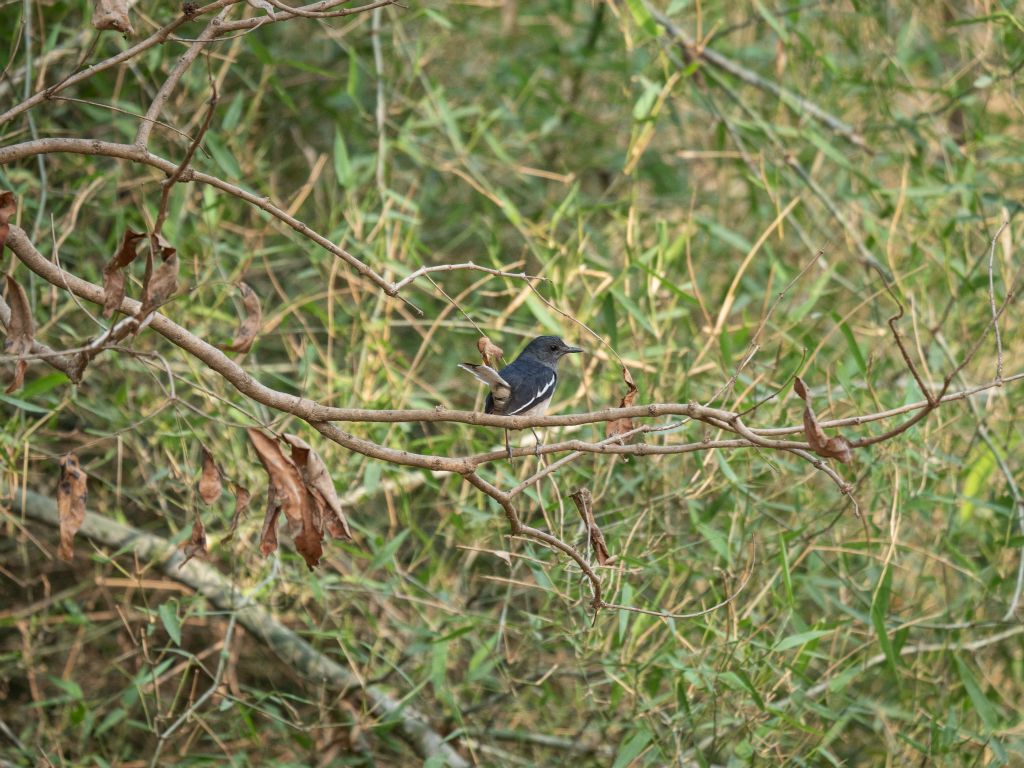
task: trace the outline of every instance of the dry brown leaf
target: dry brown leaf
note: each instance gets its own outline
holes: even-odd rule
[[[75,535],[85,520],[85,505],[87,497],[87,476],[74,453],[69,453],[60,459],[61,475],[57,491],[57,501],[59,521],[60,544],[58,548],[58,556],[63,560],[70,562],[74,557],[73,542]]]
[[[322,530],[318,531],[314,525],[304,525],[303,530],[295,537],[294,541],[296,549],[303,557],[309,569],[311,570],[318,565],[323,553],[322,544],[323,538],[323,534]]]
[[[34,339],[34,323],[27,295],[22,287],[8,274],[6,278],[7,288],[7,302],[11,311],[11,316],[7,331],[7,338],[4,344],[4,348],[7,353],[13,355],[18,355],[30,352],[32,348]]]
[[[231,486],[233,495],[235,496],[235,507],[227,535],[227,539],[233,536],[236,531],[242,516],[248,507],[251,499],[251,495],[247,488],[232,482]]]
[[[207,553],[207,540],[204,526],[201,519],[197,513],[193,526],[190,539],[182,544],[181,548],[186,557],[179,566],[179,570],[190,560],[196,556],[205,557]]]
[[[306,503],[306,490],[299,471],[293,462],[283,454],[277,442],[256,428],[247,428],[247,433],[269,478],[271,484],[275,489],[277,499],[293,532],[300,530],[303,518],[302,510]]]
[[[283,454],[277,442],[263,434],[260,430],[248,427],[247,432],[269,477],[279,505],[289,523],[289,527],[295,536],[296,549],[301,553],[310,569],[318,564],[322,551],[320,544],[323,536],[322,524],[313,494],[309,491],[296,464]],[[276,543],[276,531],[273,537]]]
[[[6,278],[7,290],[7,302],[10,308],[11,315],[7,330],[7,337],[4,343],[4,350],[13,357],[31,352],[34,340],[34,323],[28,299],[24,289],[8,274]],[[16,362],[14,379],[5,391],[9,394],[22,388],[27,364],[25,360],[21,359]]]
[[[128,15],[129,10],[127,0],[94,0],[92,23],[93,27],[98,30],[116,30],[125,35],[133,35],[134,31]]]
[[[27,360],[20,359],[15,362],[14,375],[12,381],[5,390],[5,394],[11,394],[20,390],[24,383],[24,379],[27,368]]]
[[[588,537],[596,555],[599,565],[613,564],[616,558],[609,553],[604,536],[593,515],[593,500],[591,492],[586,488],[580,488],[570,495],[587,529]]]
[[[492,343],[488,337],[484,336],[477,341],[477,346],[482,358],[483,364],[493,367],[499,362],[503,355],[503,349]]]
[[[162,261],[166,261],[176,254],[176,248],[171,245],[163,236],[159,234],[155,236],[155,246],[153,236],[150,237],[150,243],[151,247],[160,257]]]
[[[296,435],[286,434],[282,437],[292,447],[292,460],[300,470],[304,483],[313,496],[318,505],[322,520],[332,537],[350,541],[354,540],[350,527],[344,513],[332,479],[323,460],[311,446]]]
[[[638,393],[638,389],[630,372],[624,365],[622,371],[623,379],[626,384],[628,389],[626,394],[621,399],[618,407],[623,408],[632,406]],[[624,417],[607,422],[606,428],[606,437],[610,438],[631,431],[634,427],[633,420],[628,417]]]
[[[178,260],[174,249],[169,249],[171,253],[152,272],[150,277],[145,283],[143,288],[142,307],[139,314],[140,319],[146,318],[156,309],[170,299],[176,290],[179,267]],[[150,262],[147,261],[147,271]]]
[[[123,269],[132,263],[138,255],[138,244],[145,237],[145,233],[138,233],[131,230],[126,230],[117,251],[103,269],[104,298],[103,317],[110,317],[120,306],[125,294],[126,277]]]
[[[212,454],[206,447],[202,445],[203,461],[202,472],[198,487],[200,496],[206,504],[212,504],[218,500],[222,493],[221,473]]]
[[[260,329],[262,320],[262,312],[259,298],[249,285],[240,281],[237,285],[242,294],[245,317],[241,320],[234,339],[230,345],[222,345],[223,350],[245,353],[249,351]]]
[[[849,442],[842,436],[828,438],[820,424],[811,406],[811,399],[806,387],[801,378],[797,377],[794,383],[794,390],[805,403],[803,418],[805,436],[811,448],[817,455],[827,458],[834,458],[844,463],[852,462],[852,448]]]
[[[13,192],[9,191],[0,192],[0,257],[2,257],[5,245],[9,232],[9,222],[16,212],[17,205]]]
[[[260,540],[260,552],[266,556],[278,549],[277,523],[281,510],[281,505],[274,486],[272,482],[268,487],[267,496],[267,505]]]

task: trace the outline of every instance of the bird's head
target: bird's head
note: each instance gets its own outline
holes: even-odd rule
[[[521,356],[531,358],[555,368],[560,358],[569,353],[582,353],[582,349],[569,346],[558,336],[541,336],[532,340],[522,352]]]

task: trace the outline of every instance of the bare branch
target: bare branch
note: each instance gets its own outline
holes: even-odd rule
[[[167,216],[171,189],[179,180],[191,162],[198,147],[210,126],[218,99],[218,95],[215,83],[211,83],[212,92],[208,101],[208,108],[202,124],[198,132],[191,142],[184,158],[175,170],[162,183],[161,198],[157,216],[152,233],[155,238],[160,235]],[[145,144],[137,139],[137,143]],[[148,139],[148,133],[145,138]]]
[[[220,34],[220,28],[231,7],[229,6],[221,10],[207,25],[199,37],[180,58],[161,86],[145,115],[137,131],[134,143],[141,148],[146,148],[154,125],[170,95],[184,74],[202,51],[205,45]],[[201,136],[202,130],[190,149],[184,167],[190,159]],[[215,103],[216,94],[211,103]]]
[[[483,272],[492,275],[520,279],[528,281],[537,280],[548,280],[548,278],[535,275],[528,275],[524,272],[509,272],[477,265],[472,262],[457,264],[446,264],[419,268],[394,284],[394,289],[397,293],[416,279],[429,273],[454,271],[459,270],[471,270]]]

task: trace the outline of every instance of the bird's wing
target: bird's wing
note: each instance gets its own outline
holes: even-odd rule
[[[482,364],[458,363],[459,367],[470,373],[476,378],[490,387],[490,392],[487,398],[485,412],[490,413],[494,412],[503,413],[512,391],[512,386],[505,378],[490,366]]]
[[[551,398],[557,381],[557,375],[554,369],[531,360],[518,359],[501,371],[500,375],[511,384],[511,396],[500,412],[506,415],[514,415],[523,413]],[[496,397],[494,405],[498,405]]]

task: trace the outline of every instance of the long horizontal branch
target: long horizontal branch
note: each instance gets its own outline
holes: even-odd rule
[[[395,718],[401,735],[422,758],[441,756],[452,766],[467,768],[470,764],[450,746],[443,737],[430,727],[426,717],[403,700],[398,700],[379,686],[362,686],[356,676],[323,654],[294,632],[277,621],[267,609],[250,601],[240,604],[241,590],[212,566],[194,559],[187,561],[183,552],[165,539],[122,524],[98,514],[87,512],[80,534],[109,547],[133,552],[142,562],[156,562],[168,577],[190,587],[210,601],[220,611],[235,611],[238,621],[293,669],[317,684],[348,694],[358,690],[383,718]],[[60,525],[55,501],[31,491],[22,493],[18,490],[13,513],[23,512],[30,518],[54,526]]]
[[[448,422],[513,429],[533,427],[575,426],[624,418],[653,418],[663,416],[685,416],[738,433],[746,439],[673,445],[651,445],[643,443],[627,445],[605,444],[572,440],[540,448],[542,453],[577,451],[639,455],[683,453],[703,449],[759,446],[790,451],[808,449],[807,443],[774,440],[777,436],[802,433],[802,426],[762,429],[749,428],[732,412],[691,403],[659,403],[621,408],[609,408],[592,412],[543,417],[503,416],[442,408],[382,410],[333,407],[273,389],[261,383],[221,351],[159,313],[154,313],[151,325],[153,329],[221,375],[241,393],[273,409],[291,414],[312,424],[327,437],[350,449],[369,456],[406,465],[465,474],[483,463],[500,459],[504,452],[496,451],[465,458],[431,456],[388,448],[350,434],[327,422],[377,423],[426,422]],[[101,287],[70,274],[49,261],[36,250],[20,227],[11,224],[8,245],[26,266],[52,284],[96,304],[103,304],[104,292]],[[846,426],[870,422],[928,407],[928,403],[923,401],[883,412],[822,422],[823,427]],[[947,394],[941,402],[960,399],[998,385],[994,383]],[[141,307],[139,302],[126,297],[119,308],[124,314],[135,315]],[[1004,383],[1024,378],[1024,373],[1004,378]],[[514,454],[525,455],[534,449],[518,449]]]

